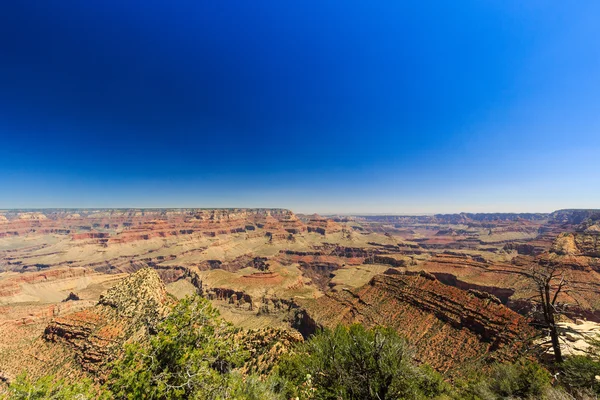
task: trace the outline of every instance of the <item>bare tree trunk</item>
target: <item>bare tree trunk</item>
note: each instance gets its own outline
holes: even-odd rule
[[[559,364],[563,362],[562,352],[560,346],[559,336],[556,324],[555,318],[554,305],[552,302],[550,292],[550,285],[546,284],[544,288],[543,299],[546,317],[546,321],[548,325],[550,332],[551,341],[554,353],[555,362]]]
[[[558,334],[556,327],[556,325],[551,325],[550,329],[550,333],[552,345],[554,352],[555,361],[559,364],[563,362],[563,360]]]

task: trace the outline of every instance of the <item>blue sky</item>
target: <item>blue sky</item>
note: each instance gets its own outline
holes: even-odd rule
[[[287,207],[299,212],[414,213],[448,212],[539,211],[600,205],[600,2],[492,1],[431,2],[367,1],[119,1],[2,2],[0,6],[0,207]]]

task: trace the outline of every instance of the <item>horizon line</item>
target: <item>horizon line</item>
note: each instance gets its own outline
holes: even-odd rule
[[[600,208],[596,209],[592,208],[561,208],[550,211],[496,211],[474,212],[465,211],[445,212],[382,212],[371,212],[367,211],[359,212],[344,212],[326,211],[296,212],[293,208],[279,207],[176,207],[129,207],[124,207],[21,207],[23,208],[14,207],[0,208],[0,212],[29,211],[58,210],[156,210],[182,210],[186,209],[197,210],[223,210],[244,209],[249,210],[253,209],[274,210],[287,210],[297,214],[319,214],[325,216],[422,216],[445,215],[474,214],[546,214],[548,215],[558,211],[575,210],[587,211],[592,210],[600,211]]]

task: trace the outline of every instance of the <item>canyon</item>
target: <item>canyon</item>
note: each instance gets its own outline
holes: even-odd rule
[[[177,300],[194,293],[208,298],[226,320],[248,332],[250,343],[263,343],[252,349],[263,369],[287,347],[321,329],[341,324],[385,325],[394,328],[415,346],[418,359],[443,373],[453,373],[476,361],[511,361],[525,350],[524,344],[537,334],[530,320],[531,285],[526,276],[532,265],[557,265],[567,271],[573,290],[561,293],[558,301],[569,305],[567,316],[600,323],[600,210],[561,210],[547,214],[447,214],[420,216],[301,215],[285,209],[239,209],[96,209],[0,210],[0,376],[6,384],[24,370],[33,376],[61,372],[74,376],[103,376],[107,363],[120,355],[123,345],[143,338]]]

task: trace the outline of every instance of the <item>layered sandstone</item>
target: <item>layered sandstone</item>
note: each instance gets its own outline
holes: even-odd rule
[[[357,322],[370,326],[381,325],[390,326],[406,337],[415,345],[418,359],[431,365],[440,371],[445,372],[483,358],[491,360],[510,360],[518,356],[526,342],[534,334],[526,319],[491,298],[444,285],[430,275],[377,275],[366,285],[358,289],[329,294],[316,301],[298,301],[305,309],[299,313],[302,320],[296,324],[309,332],[311,325],[333,327],[338,323],[349,324]]]
[[[125,342],[145,334],[154,327],[167,312],[169,302],[165,288],[157,273],[150,269],[142,269],[126,278],[105,293],[96,306],[92,308],[56,318],[46,327],[43,338],[48,342],[60,343],[72,351],[75,359],[85,371],[102,373],[103,367],[120,353]]]
[[[342,227],[336,222],[330,219],[319,217],[321,216],[315,215],[308,221],[307,226],[308,232],[313,232],[318,233],[324,235],[332,233],[341,231]]]
[[[165,237],[197,233],[209,236],[242,232],[260,227],[276,233],[285,232],[294,234],[306,231],[306,226],[289,210],[275,209],[129,209],[115,210],[80,210],[76,212],[65,210],[43,210],[39,212],[29,212],[9,211],[1,216],[2,227],[0,231],[0,237],[21,236],[33,233],[40,234],[71,234],[74,240],[99,239],[109,239],[100,243],[114,242],[119,243],[150,239],[154,237]]]

